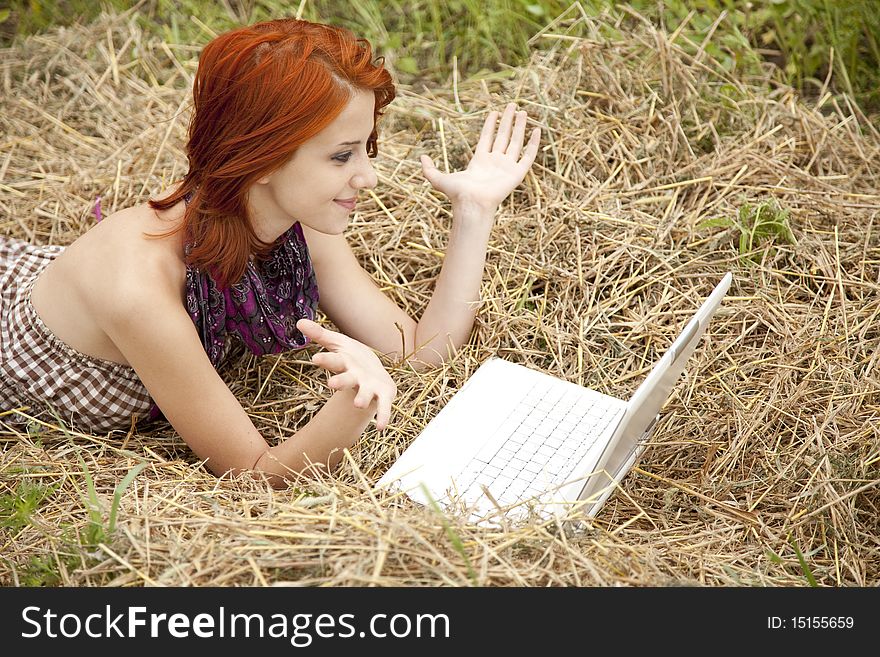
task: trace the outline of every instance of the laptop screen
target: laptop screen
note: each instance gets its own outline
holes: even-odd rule
[[[709,320],[719,306],[731,283],[732,275],[728,272],[719,283],[678,337],[631,397],[627,409],[614,434],[600,457],[595,470],[598,474],[604,472],[617,481],[627,472],[644,446],[646,435],[653,427],[660,411],[672,391],[708,324]],[[598,475],[589,478],[579,496],[581,500],[591,498],[607,487],[611,482],[608,476]]]

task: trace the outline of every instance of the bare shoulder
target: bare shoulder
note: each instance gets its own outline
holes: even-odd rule
[[[126,364],[126,360],[107,333],[106,324],[111,316],[118,316],[130,310],[132,299],[138,298],[156,308],[173,309],[174,313],[184,312],[185,268],[182,239],[179,234],[169,234],[182,220],[182,209],[172,208],[161,215],[144,203],[115,212],[91,228],[63,250],[38,276],[31,291],[31,301],[42,320],[57,337],[75,349],[91,356]],[[163,311],[157,310],[157,320]]]
[[[186,270],[183,252],[183,241],[181,233],[170,233],[182,218],[169,211],[164,218],[147,205],[142,204],[116,212],[90,231],[95,233],[92,239],[82,244],[84,252],[88,253],[90,263],[83,263],[85,268],[92,269],[88,295],[92,311],[101,314],[102,310],[111,311],[118,306],[126,307],[131,298],[151,299],[155,304],[164,300],[180,306],[183,302]],[[99,269],[106,273],[100,276]]]

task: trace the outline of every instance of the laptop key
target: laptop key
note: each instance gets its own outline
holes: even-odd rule
[[[508,437],[505,433],[498,431],[490,437],[490,438],[480,449],[475,457],[475,459],[488,464],[498,451],[505,443]]]
[[[523,467],[523,472],[527,472],[532,474],[536,474],[540,472],[542,466],[534,461],[530,461]]]

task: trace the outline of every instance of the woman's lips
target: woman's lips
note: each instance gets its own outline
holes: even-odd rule
[[[350,211],[354,209],[356,205],[356,198],[349,199],[334,199],[334,202],[344,207]]]

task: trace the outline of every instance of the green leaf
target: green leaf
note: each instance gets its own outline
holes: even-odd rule
[[[811,587],[817,587],[818,585],[803,555],[793,540],[791,544],[796,554],[804,574]]]
[[[454,550],[460,554],[464,561],[467,569],[469,578],[473,586],[477,586],[477,578],[476,573],[467,554],[462,541],[460,537],[449,524],[448,520],[438,504],[429,491],[426,485],[422,482],[421,486],[423,493],[428,500],[430,508],[437,514],[451,543]]]
[[[81,455],[76,454],[82,468],[87,487],[88,497],[85,501],[90,516],[91,522],[101,524],[102,522],[101,508],[94,483],[92,478]]]
[[[132,468],[118,485],[115,490],[108,523],[107,533],[112,534],[115,530],[116,518],[122,494],[125,490],[132,482],[137,475],[146,467],[147,463],[141,463]]]
[[[772,562],[778,564],[782,564],[784,560],[771,549],[769,547],[766,551],[766,555],[770,560]]]
[[[717,217],[713,218],[707,219],[697,224],[696,229],[699,231],[709,228],[718,228],[716,227],[728,228],[735,225],[734,221],[725,217]]]

